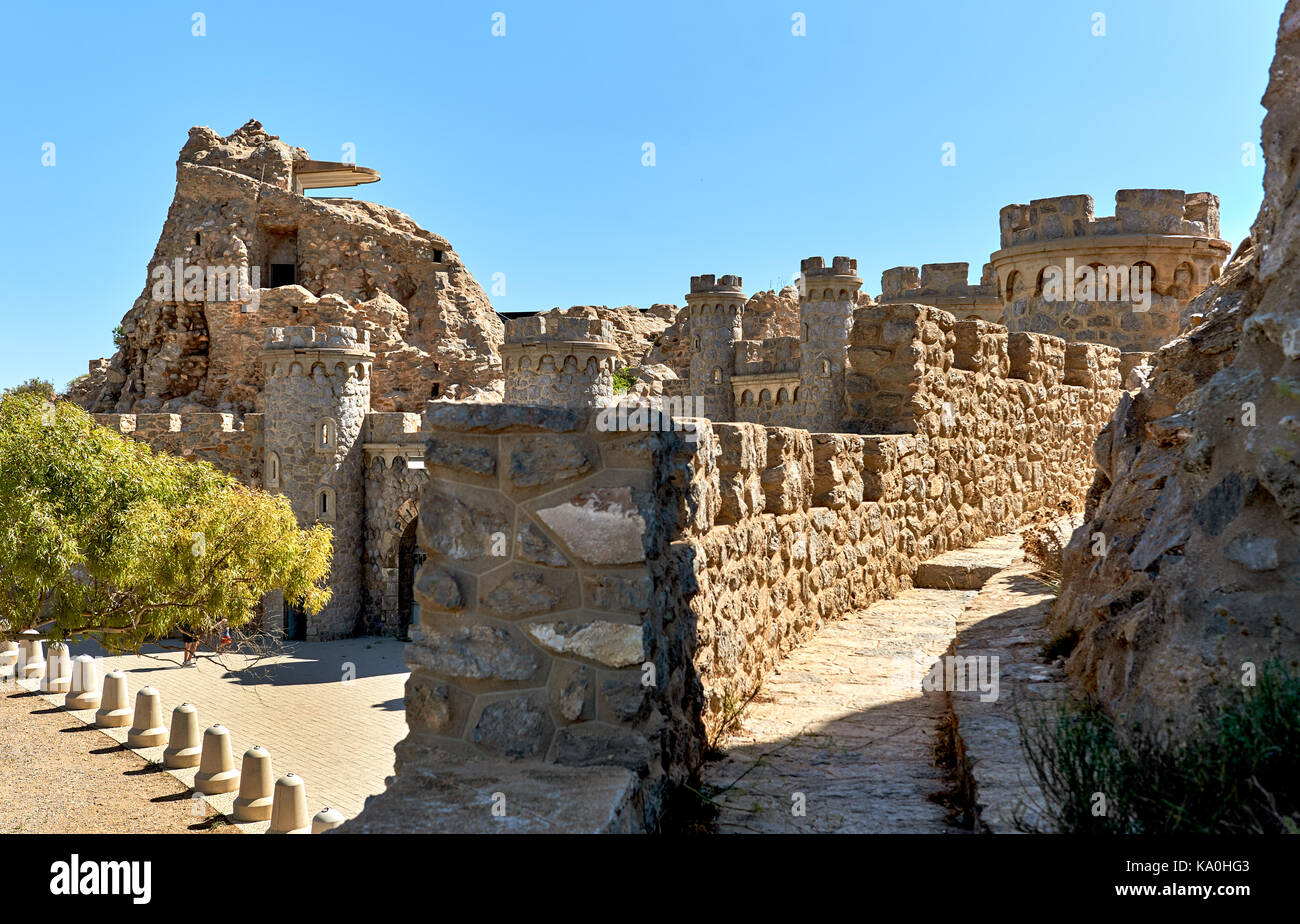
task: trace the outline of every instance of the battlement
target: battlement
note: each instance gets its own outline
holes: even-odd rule
[[[780,373],[798,373],[801,354],[801,343],[798,337],[778,337],[761,340],[736,340],[734,371],[736,375],[771,374]]]
[[[610,321],[594,318],[547,314],[505,320],[505,343],[510,344],[525,344],[549,341],[562,342],[588,342],[613,344],[615,339],[613,326]]]
[[[951,313],[931,306],[905,303],[859,308],[854,312],[849,349],[850,375],[845,379],[849,426],[862,432],[897,433],[927,432],[931,436],[942,435],[934,420],[934,409],[942,405],[944,394],[974,394],[978,389],[964,377],[975,372],[991,378],[982,391],[1017,395],[1016,382],[1045,387],[1049,398],[1057,387],[1078,387],[1095,396],[1114,396],[1120,387],[1120,351],[1114,347],[1088,342],[1069,342],[1053,336],[1021,331],[1009,332],[1003,325],[977,320],[957,321]]]
[[[168,453],[188,459],[208,461],[247,484],[260,486],[262,449],[264,438],[264,415],[249,413],[239,422],[232,413],[212,412],[180,413],[146,413],[136,414],[100,413],[92,415],[97,424],[148,445],[155,451]]]
[[[843,256],[834,256],[830,266],[826,266],[824,258],[817,256],[801,260],[801,273],[804,277],[817,276],[857,276],[857,263],[856,259]]]
[[[916,267],[895,267],[884,271],[881,278],[882,300],[919,299],[925,297],[948,298],[996,298],[998,294],[996,283],[992,277],[991,267],[986,264],[980,285],[972,285],[968,282],[969,262],[923,264],[919,271]]]
[[[135,414],[101,413],[92,415],[97,424],[123,434],[137,434],[143,437],[168,433],[211,434],[247,432],[260,432],[263,415],[257,414],[246,415],[244,421],[238,423],[232,413],[212,412],[182,413],[151,413]]]
[[[1011,204],[1000,211],[1001,247],[1005,248],[1034,242],[1084,237],[1131,234],[1211,237],[1217,239],[1220,232],[1218,197],[1208,192],[1187,193],[1176,189],[1125,189],[1116,192],[1115,216],[1095,217],[1093,197],[1086,195],[1072,195],[1031,200],[1029,204]]]
[[[265,333],[264,349],[268,351],[275,350],[343,350],[351,352],[370,352],[370,334],[368,330],[333,325],[322,331],[310,326],[268,327]]]
[[[690,277],[690,295],[721,293],[734,294],[743,292],[742,283],[742,277],[738,275],[723,275],[717,278],[713,273]]]

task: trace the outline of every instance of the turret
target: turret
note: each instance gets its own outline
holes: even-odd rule
[[[702,275],[690,277],[690,292],[686,295],[690,336],[690,364],[689,381],[691,394],[702,401],[702,415],[712,420],[727,421],[735,419],[731,378],[735,365],[736,342],[742,339],[741,318],[746,299],[740,275]]]
[[[510,403],[566,407],[592,406],[610,402],[613,398],[613,375],[619,352],[610,322],[594,318],[544,314],[508,320],[505,325],[505,342],[501,349],[505,385],[504,402]]]
[[[845,414],[845,380],[849,331],[862,282],[858,276],[856,260],[836,255],[828,267],[820,256],[801,261],[800,330],[801,334],[800,384],[799,391],[801,425],[813,432],[838,432]]]
[[[317,616],[305,617],[286,599],[286,635],[291,638],[326,639],[350,635],[361,612],[362,550],[364,527],[364,493],[361,433],[370,405],[370,382],[373,356],[369,348],[369,332],[335,325],[323,331],[308,327],[268,328],[262,355],[265,405],[263,482],[268,490],[287,496],[303,528],[320,522],[333,528],[333,556],[330,578],[331,600]]]

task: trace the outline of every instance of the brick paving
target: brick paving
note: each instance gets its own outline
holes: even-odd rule
[[[330,642],[286,642],[277,654],[254,663],[245,656],[224,654],[218,659],[202,649],[198,668],[180,668],[181,652],[147,647],[140,656],[104,657],[104,671],[121,670],[127,674],[132,706],[137,691],[152,685],[161,695],[164,723],[170,725],[171,710],[187,701],[197,707],[200,730],[218,722],[228,728],[237,765],[246,749],[258,744],[270,751],[275,777],[292,771],[305,780],[310,815],[328,805],[349,818],[359,813],[367,796],[383,791],[385,778],[393,773],[393,746],[406,735],[403,695],[407,670],[402,657],[404,643],[390,638],[371,637]],[[72,655],[103,653],[93,644],[74,645]],[[163,747],[140,749],[145,758],[160,759]],[[208,799],[219,810],[233,796]],[[175,771],[174,775],[188,783],[195,771]],[[109,735],[123,742],[126,729],[110,730]],[[74,713],[85,721],[93,722],[93,711]],[[351,680],[344,681],[349,664]],[[62,703],[62,694],[50,699]]]

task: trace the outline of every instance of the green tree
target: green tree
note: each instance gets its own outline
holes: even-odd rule
[[[30,391],[0,397],[0,639],[36,627],[49,639],[94,635],[111,651],[130,651],[179,629],[201,636],[225,618],[233,628],[248,623],[261,596],[278,589],[310,613],[318,612],[330,595],[323,585],[329,569],[332,535],[326,526],[301,530],[286,499],[247,487],[208,464],[165,455],[97,425],[88,414],[68,402],[52,402]]]

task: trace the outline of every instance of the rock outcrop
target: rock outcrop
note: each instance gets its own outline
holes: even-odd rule
[[[1240,249],[1217,284],[1200,295],[1190,311],[1204,321],[1154,354],[1147,384],[1124,398],[1094,447],[1099,469],[1083,527],[1076,531],[1065,555],[1063,589],[1053,617],[1058,630],[1076,629],[1082,637],[1067,665],[1074,678],[1116,712],[1178,724],[1223,687],[1242,683],[1244,665],[1280,658],[1294,670],[1300,660],[1300,184],[1300,1],[1290,0],[1283,14],[1268,88],[1262,136],[1266,160],[1263,203],[1249,242]]]
[[[116,356],[95,363],[71,396],[90,411],[129,413],[217,410],[240,414],[257,410],[261,381],[257,358],[266,327],[336,323],[369,331],[376,356],[373,388],[375,411],[419,410],[431,396],[499,396],[502,326],[487,297],[445,238],[423,229],[404,213],[374,203],[342,198],[309,198],[296,191],[296,176],[324,166],[310,160],[306,151],[283,143],[252,120],[226,138],[205,127],[194,127],[178,159],[176,192],[148,270],[143,292],[123,318]],[[192,287],[184,273],[195,268],[203,274]],[[243,278],[252,290],[241,295],[236,280]]]

